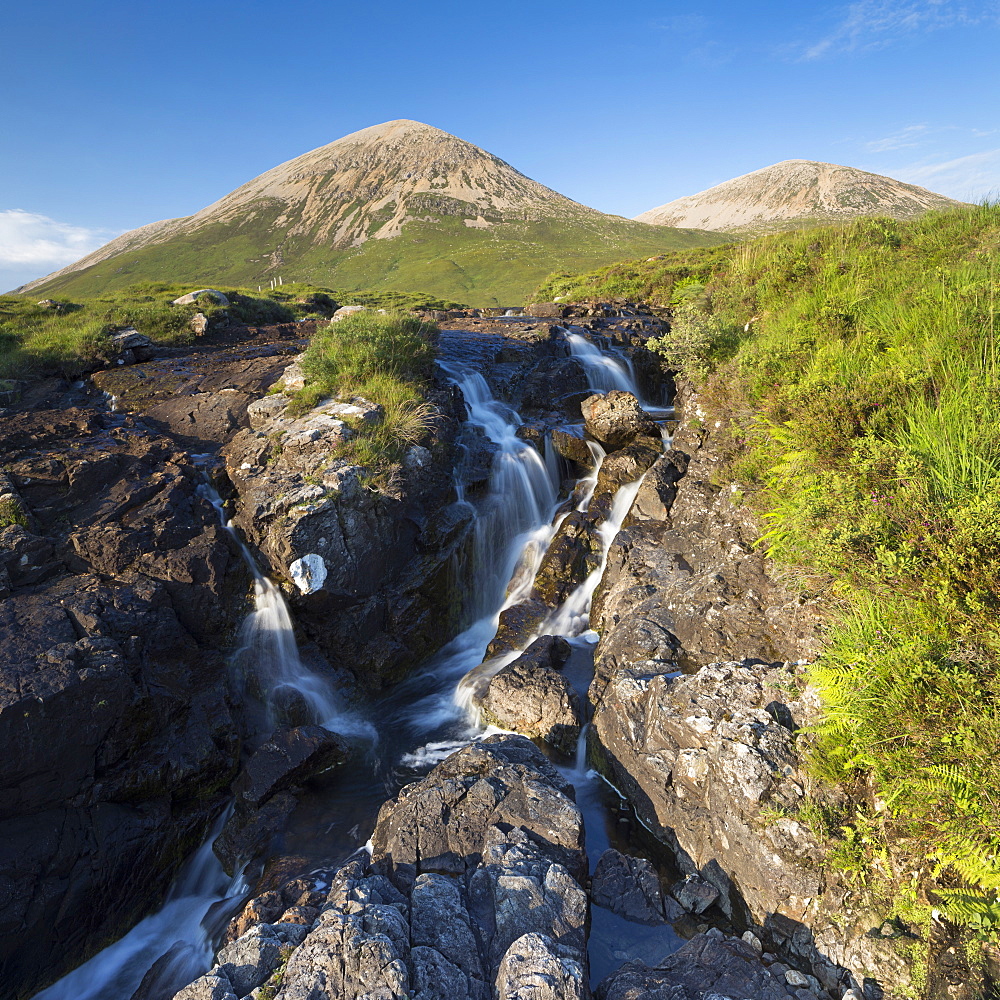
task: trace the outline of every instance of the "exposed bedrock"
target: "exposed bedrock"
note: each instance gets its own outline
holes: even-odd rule
[[[373,996],[484,1000],[523,998],[558,1000],[588,997],[586,946],[587,897],[582,882],[586,875],[582,822],[571,788],[531,742],[520,736],[493,737],[458,751],[383,807],[374,831],[372,856],[361,851],[333,873],[324,889],[271,892],[251,902],[237,919],[212,971],[176,995],[183,1000],[230,996],[240,999],[259,985],[272,986],[279,1000],[342,1000]],[[304,910],[315,914],[307,924],[294,922]]]
[[[0,419],[0,445],[8,486],[16,492],[21,513],[0,530],[0,633],[4,636],[0,672],[0,744],[6,748],[0,774],[0,996],[28,995],[128,926],[157,901],[181,859],[200,841],[222,804],[238,760],[240,740],[227,703],[223,657],[243,611],[248,576],[210,504],[199,495],[200,474],[173,442],[131,419],[107,413],[96,394],[55,381],[37,385]]]
[[[262,397],[248,406],[249,426],[237,432],[223,448],[227,471],[237,493],[236,520],[248,541],[259,551],[269,574],[293,583],[288,595],[299,626],[334,666],[348,669],[365,687],[378,688],[398,679],[456,632],[461,624],[461,552],[474,516],[469,504],[455,502],[452,474],[456,453],[454,443],[464,412],[450,387],[434,395],[434,427],[422,445],[410,445],[400,464],[385,472],[389,485],[368,486],[365,470],[345,456],[344,448],[364,425],[376,426],[383,418],[380,408],[363,399],[328,400],[300,417],[288,412],[289,397],[280,393]]]
[[[789,957],[799,970],[813,974],[826,990],[841,991],[870,977],[900,988],[909,981],[908,962],[878,934],[870,935],[873,917],[851,909],[843,888],[824,875],[824,851],[799,815],[802,806],[827,794],[814,787],[802,768],[801,728],[817,717],[818,699],[795,662],[813,657],[817,647],[818,609],[781,586],[769,561],[752,545],[761,532],[751,515],[713,481],[719,462],[714,435],[684,429],[674,438],[674,449],[658,459],[642,484],[628,520],[612,546],[605,575],[596,593],[591,621],[600,634],[590,695],[594,710],[591,734],[600,767],[633,804],[643,822],[674,850],[683,871],[696,872],[719,893],[718,904],[736,919],[755,923],[769,950]],[[603,988],[608,998],[657,994],[657,977],[633,969],[618,986]]]

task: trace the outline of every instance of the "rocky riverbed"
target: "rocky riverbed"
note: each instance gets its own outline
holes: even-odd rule
[[[497,998],[820,998],[902,995],[911,983],[900,930],[861,910],[824,864],[824,847],[798,818],[802,803],[821,794],[801,767],[801,733],[819,709],[800,664],[817,654],[821,607],[785,586],[754,544],[760,528],[717,482],[721,434],[698,418],[698,402],[684,387],[672,412],[673,382],[643,345],[661,321],[634,308],[554,308],[548,318],[452,319],[444,323],[431,429],[406,455],[390,490],[371,490],[349,462],[330,457],[355,422],[380,418],[365,399],[328,400],[304,416],[288,410],[304,328],[239,329],[74,383],[40,383],[2,414],[0,491],[20,513],[0,534],[0,622],[11,643],[2,668],[4,745],[19,749],[2,767],[2,996],[29,997],[150,911],[180,865],[234,800],[214,850],[238,883],[220,892],[201,933],[214,962],[166,942],[124,962],[105,993],[98,972],[56,985],[48,997],[206,1000],[389,996]],[[292,645],[262,668],[259,644],[277,636]],[[297,665],[293,683],[274,663],[291,655]],[[603,832],[632,818],[631,836]],[[236,534],[218,520],[224,500]]]

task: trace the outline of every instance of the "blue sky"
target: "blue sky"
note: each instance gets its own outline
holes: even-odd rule
[[[277,163],[366,126],[397,118],[419,119],[482,146],[542,183],[601,210],[628,216],[783,159],[804,158],[846,164],[899,178],[960,199],[1000,193],[1000,1],[884,0],[808,7],[798,2],[719,3],[509,1],[505,3],[285,0],[114,3],[40,0],[8,7],[3,20],[5,51],[0,67],[0,288],[11,287],[70,262],[119,232],[159,219],[190,214]]]

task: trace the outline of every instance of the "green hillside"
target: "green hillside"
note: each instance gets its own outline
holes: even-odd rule
[[[263,207],[237,221],[205,225],[192,232],[174,235],[164,242],[125,253],[34,287],[32,295],[74,297],[103,294],[144,280],[201,285],[267,286],[273,276],[345,290],[417,290],[426,294],[480,306],[520,304],[552,269],[584,270],[629,257],[654,255],[682,247],[712,246],[730,240],[721,234],[657,227],[604,215],[496,222],[488,229],[469,228],[458,216],[444,215],[430,221],[406,222],[401,235],[392,239],[370,239],[357,248],[338,250],[317,240],[312,233],[289,237],[274,223],[285,206]]]
[[[670,308],[672,328],[657,347],[670,363],[698,383],[709,419],[723,419],[731,429],[732,456],[726,479],[759,513],[767,530],[761,543],[807,593],[825,592],[830,615],[827,650],[811,670],[825,702],[825,718],[814,733],[813,768],[820,782],[834,781],[850,795],[797,816],[831,838],[836,866],[852,886],[890,901],[900,918],[928,920],[931,906],[989,938],[1000,936],[1000,830],[996,792],[1000,784],[1000,303],[1000,204],[931,212],[912,222],[878,218],[762,238],[727,248],[626,263],[585,275],[553,277],[538,295],[583,298],[637,297]]]

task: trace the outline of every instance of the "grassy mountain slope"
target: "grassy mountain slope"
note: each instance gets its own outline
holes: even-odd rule
[[[635,262],[574,279],[558,278],[541,294],[593,298],[634,295],[671,306],[672,330],[659,344],[670,363],[699,382],[710,413],[729,421],[732,437],[731,481],[762,516],[770,555],[800,573],[804,589],[826,588],[832,613],[827,651],[812,670],[825,700],[826,718],[817,731],[813,763],[817,774],[851,790],[849,807],[800,815],[834,837],[839,867],[860,888],[880,892],[902,910],[909,902],[933,905],[974,930],[995,937],[1000,931],[1000,830],[996,789],[1000,786],[1000,407],[1000,204],[933,212],[906,223],[884,217],[762,238],[730,248],[674,255],[670,261]]]
[[[599,212],[574,202],[528,178],[495,156],[444,132],[416,122],[397,121],[363,130],[269,170],[190,218],[155,223],[121,237],[73,265],[19,290],[66,296],[96,294],[144,280],[265,285],[274,277],[330,285],[347,290],[380,288],[423,292],[479,305],[518,304],[552,267],[580,269],[630,256],[656,254],[671,248],[719,244],[726,236],[652,226]]]
[[[805,160],[787,160],[730,180],[694,195],[684,197],[640,214],[638,220],[659,225],[692,227],[749,236],[872,215],[904,219],[913,218],[930,209],[957,207],[960,203],[917,186],[846,166]]]

